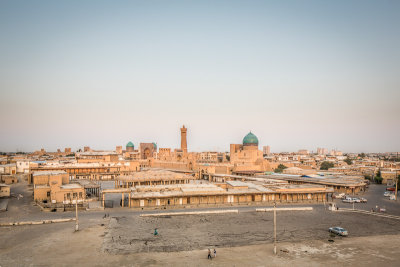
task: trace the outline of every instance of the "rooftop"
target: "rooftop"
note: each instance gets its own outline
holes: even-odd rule
[[[37,171],[33,172],[32,176],[36,176],[49,175],[55,175],[66,174],[68,173],[64,171],[60,171],[54,170],[56,171]]]
[[[120,176],[116,178],[117,180],[122,181],[128,182],[145,181],[151,181],[170,180],[180,180],[184,179],[189,180],[196,179],[195,177],[182,173],[178,173],[170,171],[162,170],[150,170],[148,171],[143,171],[135,173],[131,175]]]
[[[83,187],[79,184],[72,183],[74,184],[66,184],[61,186],[62,189],[78,189]]]

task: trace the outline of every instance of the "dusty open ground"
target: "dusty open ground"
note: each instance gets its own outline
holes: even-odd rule
[[[397,266],[400,259],[400,221],[363,214],[328,211],[323,205],[313,205],[314,211],[278,211],[278,255],[272,255],[273,218],[271,213],[255,212],[255,207],[240,207],[238,214],[147,217],[139,217],[142,212],[125,209],[108,209],[102,212],[79,212],[80,231],[74,233],[74,222],[42,225],[4,227],[0,227],[0,266],[129,266],[202,266],[206,265],[219,266],[374,266],[382,264],[386,266]],[[62,218],[75,216],[73,212],[56,213],[44,213],[31,204],[30,193],[23,184],[13,186],[14,192],[20,192],[24,197],[20,199],[14,198],[10,199],[9,211],[0,213],[0,222]],[[381,197],[384,187],[374,187],[369,192],[370,205],[381,202],[379,205],[387,205],[388,211],[393,214],[400,214],[400,205],[396,202],[389,202]],[[349,238],[335,237],[333,242],[329,242],[330,237],[327,228],[338,225],[350,230]],[[207,260],[207,248],[217,248],[217,259]],[[154,228],[158,228],[159,236],[153,236]],[[110,215],[104,218],[105,213]]]
[[[123,216],[111,216],[103,219],[104,214],[82,218],[80,222],[81,231],[73,233],[74,223],[64,223],[44,225],[4,227],[0,227],[0,266],[32,265],[49,266],[54,265],[107,266],[117,264],[121,266],[146,266],[150,265],[185,266],[191,265],[198,266],[208,265],[219,266],[286,266],[294,264],[298,266],[323,266],[345,265],[358,266],[385,263],[385,266],[396,266],[400,258],[400,221],[359,214],[334,213],[322,209],[311,212],[278,212],[278,256],[272,255],[272,213],[242,212],[238,214],[176,216],[156,218],[141,217],[136,213],[127,213]],[[349,229],[351,236],[347,238],[336,237],[333,242],[329,242],[330,237],[326,228],[332,225],[341,225]],[[207,248],[217,248],[217,259],[207,260]],[[155,226],[159,229],[159,236],[153,236]]]

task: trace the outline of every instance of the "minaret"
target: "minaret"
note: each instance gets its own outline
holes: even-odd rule
[[[185,155],[187,152],[187,127],[186,129],[184,125],[183,126],[180,130],[181,130],[181,149],[184,153]]]

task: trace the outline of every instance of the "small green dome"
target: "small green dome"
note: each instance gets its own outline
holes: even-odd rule
[[[253,133],[249,132],[243,139],[243,145],[257,145],[258,147],[258,141],[259,143],[258,139]]]
[[[126,147],[134,147],[134,145],[131,141],[127,143]]]
[[[157,145],[154,141],[152,144],[153,144],[154,149],[157,149]]]

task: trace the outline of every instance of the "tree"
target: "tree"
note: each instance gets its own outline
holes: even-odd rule
[[[382,184],[383,177],[382,179],[381,175],[381,171],[379,168],[378,171],[375,177],[374,176],[374,181],[378,184]]]
[[[375,182],[378,184],[382,184],[382,182],[383,178],[381,177],[376,176],[375,178]]]
[[[230,155],[226,155],[226,160],[229,161],[230,161]]]
[[[343,161],[345,162],[349,165],[352,165],[352,160],[348,157]]]
[[[365,158],[366,154],[365,156],[365,153],[362,153],[357,155],[361,158]]]
[[[321,163],[320,170],[328,170],[330,168],[334,167],[334,163],[326,161],[325,161]]]
[[[288,168],[288,167],[282,164],[277,165],[279,166],[273,171],[276,173],[282,173],[283,170],[287,168]]]

